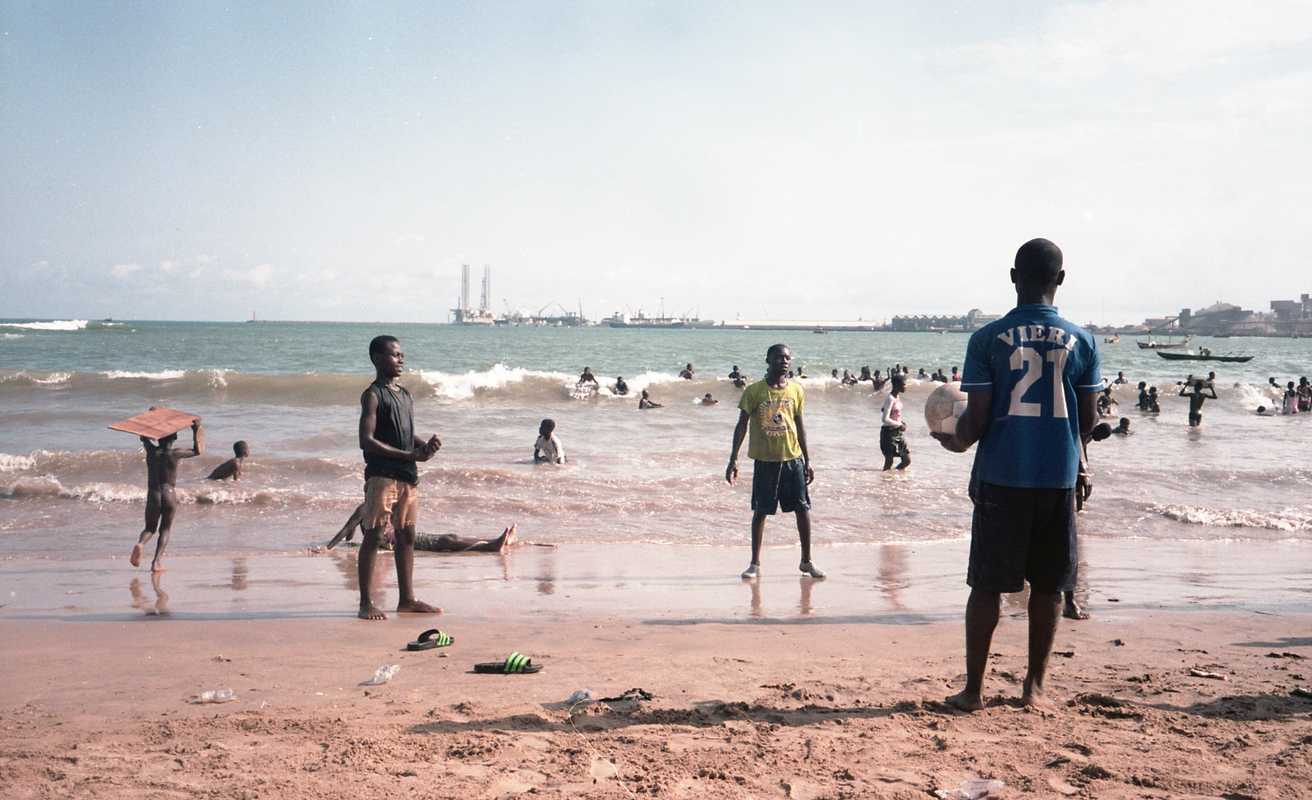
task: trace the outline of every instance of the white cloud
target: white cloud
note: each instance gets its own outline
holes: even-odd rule
[[[1158,76],[1174,75],[1250,55],[1265,55],[1275,49],[1303,44],[1312,39],[1312,4],[1304,0],[1271,0],[1259,3],[1237,3],[1227,0],[1111,0],[1095,3],[1071,3],[1052,10],[1035,33],[963,47],[955,53],[967,62],[982,63],[1006,74],[1050,81],[1099,78],[1111,70],[1126,69]]]
[[[113,276],[118,279],[124,279],[138,272],[142,269],[141,265],[134,263],[120,263],[112,266],[110,271]]]
[[[175,261],[168,259],[160,261],[159,270],[164,273],[172,273],[177,266]]]
[[[393,241],[393,246],[400,246],[408,244],[421,244],[426,241],[426,237],[421,234],[410,233],[398,236]]]
[[[274,270],[273,265],[266,263],[257,265],[247,270],[223,270],[223,277],[231,281],[237,282],[248,283],[258,288],[263,288],[269,285],[273,278]]]

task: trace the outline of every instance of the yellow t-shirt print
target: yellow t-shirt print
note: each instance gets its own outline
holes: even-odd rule
[[[763,380],[746,387],[738,407],[749,415],[749,457],[756,460],[777,462],[793,460],[802,456],[797,436],[796,416],[803,410],[804,394],[800,384],[790,382],[783,388],[773,388]]]

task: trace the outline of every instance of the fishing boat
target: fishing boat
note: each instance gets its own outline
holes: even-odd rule
[[[1192,338],[1187,336],[1180,342],[1171,341],[1159,342],[1152,338],[1147,341],[1136,340],[1136,344],[1139,349],[1151,349],[1155,350],[1178,349],[1187,348],[1190,344]]]
[[[1157,355],[1164,359],[1176,361],[1214,361],[1236,363],[1245,363],[1251,360],[1255,356],[1249,355],[1223,355],[1213,354],[1208,348],[1200,348],[1199,352],[1168,352],[1158,351]]]

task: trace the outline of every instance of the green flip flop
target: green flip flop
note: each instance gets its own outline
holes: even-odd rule
[[[455,638],[437,629],[430,629],[421,633],[417,639],[407,644],[406,649],[410,651],[418,651],[450,646]]]
[[[502,662],[490,662],[478,663],[474,665],[474,672],[489,674],[530,674],[538,672],[543,668],[539,665],[533,664],[530,658],[518,652],[513,652]]]

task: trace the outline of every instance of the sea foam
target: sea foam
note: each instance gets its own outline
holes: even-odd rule
[[[0,327],[16,328],[45,331],[75,331],[85,329],[88,325],[88,320],[58,320],[52,321],[10,322],[0,322]]]

